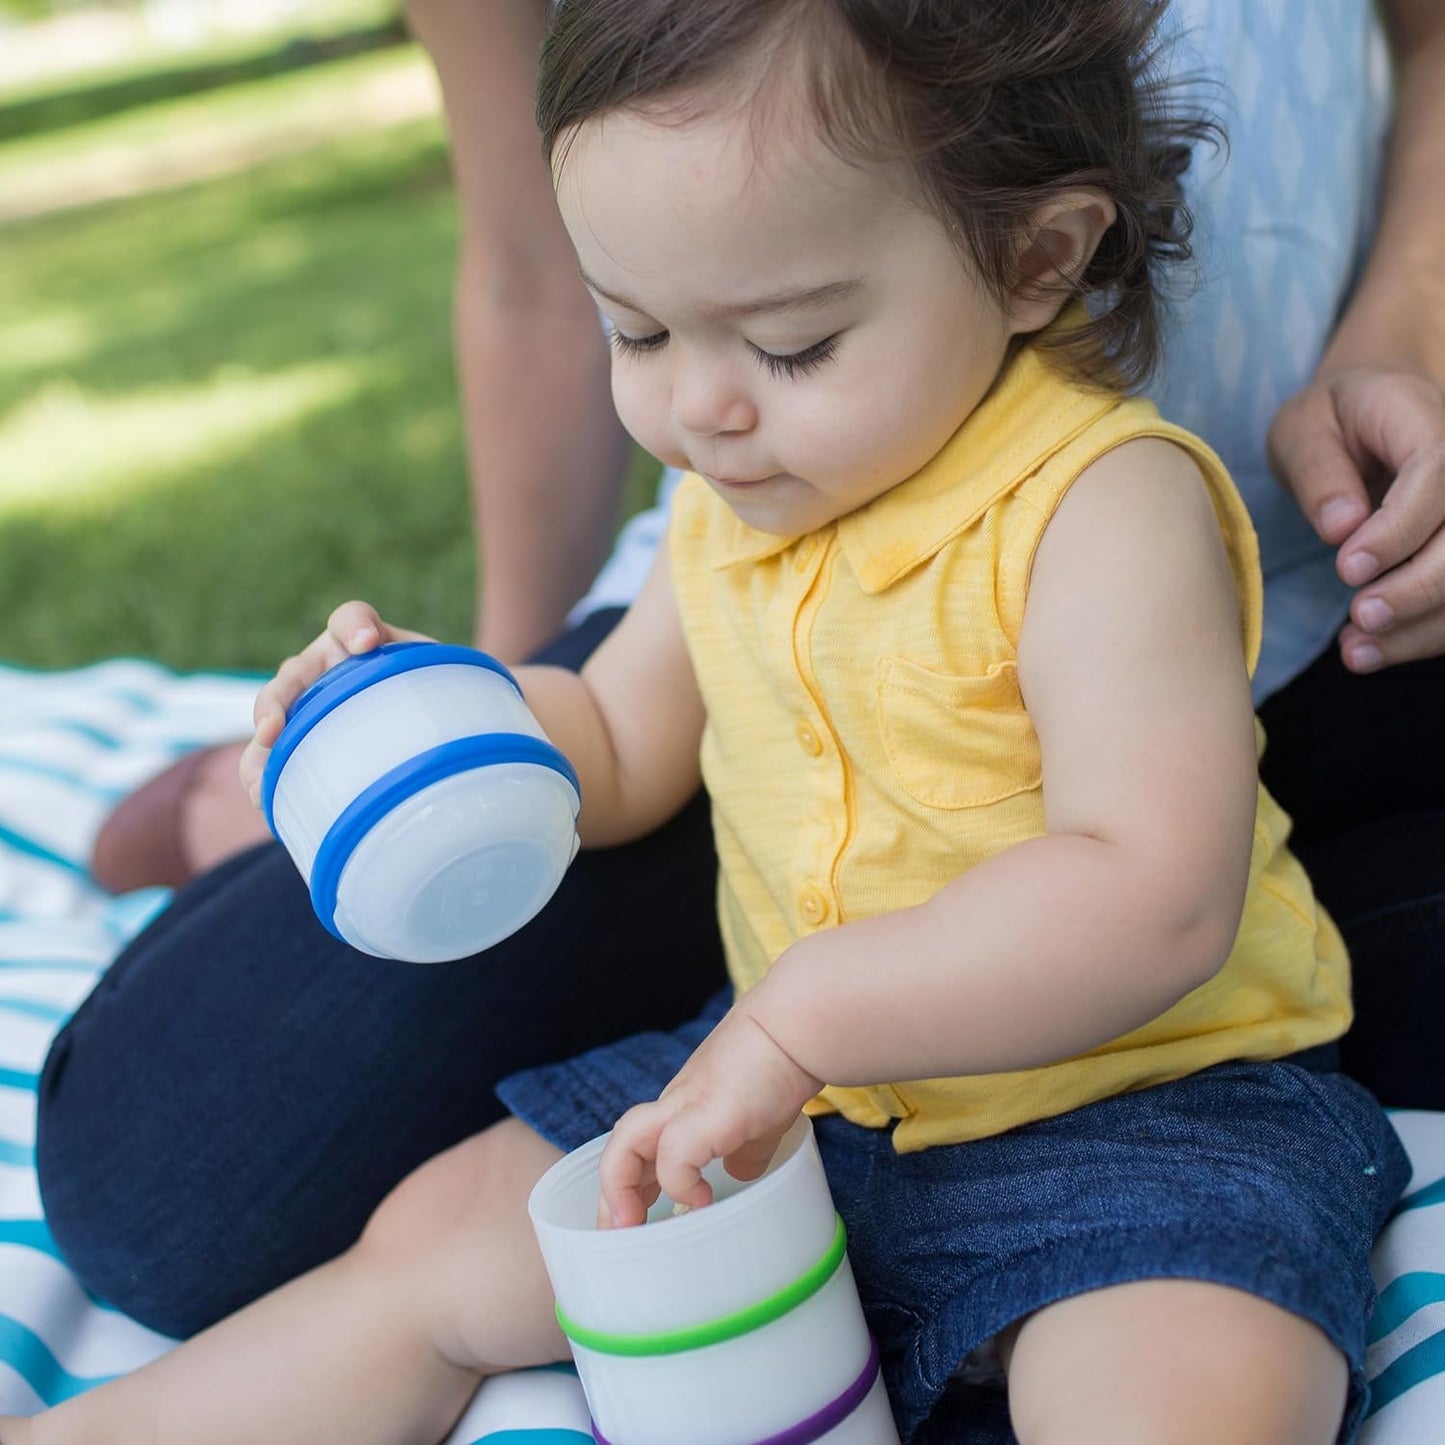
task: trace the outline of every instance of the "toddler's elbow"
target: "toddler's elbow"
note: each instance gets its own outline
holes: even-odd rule
[[[1243,902],[1242,895],[1237,899],[1211,898],[1177,914],[1173,923],[1170,955],[1178,972],[1178,980],[1182,996],[1210,982],[1223,968],[1235,944],[1241,920]]]

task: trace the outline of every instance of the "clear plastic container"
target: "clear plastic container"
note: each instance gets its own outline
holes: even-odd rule
[[[677,1216],[664,1195],[643,1227],[621,1230],[597,1229],[598,1162],[607,1137],[594,1140],[557,1163],[537,1184],[528,1206],[560,1309],[571,1327],[573,1352],[600,1439],[618,1445],[756,1445],[760,1442],[826,1441],[830,1445],[897,1445],[897,1437],[846,1256],[831,1266],[842,1237],[809,1122],[801,1117],[784,1138],[767,1174],[749,1184],[733,1180],[717,1161],[705,1172],[716,1194],[713,1205]],[[719,1335],[727,1337],[662,1353],[616,1353],[616,1341]],[[778,1313],[769,1307],[809,1278],[823,1281]],[[607,1348],[591,1348],[575,1336],[597,1332]],[[753,1327],[741,1330],[726,1324],[752,1315]]]
[[[577,850],[576,818],[581,800],[575,774],[533,717],[509,671],[485,654],[441,643],[391,644],[332,668],[293,705],[264,773],[261,800],[271,827],[307,881],[318,916],[329,930],[356,949],[381,957],[429,963],[465,957],[489,947],[527,923],[551,897]]]

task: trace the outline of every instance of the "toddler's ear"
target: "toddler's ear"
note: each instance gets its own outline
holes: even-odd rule
[[[1049,324],[1077,291],[1077,280],[1087,268],[1105,232],[1115,221],[1117,213],[1113,200],[1101,192],[1083,189],[1054,196],[1030,216],[1016,263],[1017,275],[1010,306],[1011,329],[1015,335],[1033,332]]]

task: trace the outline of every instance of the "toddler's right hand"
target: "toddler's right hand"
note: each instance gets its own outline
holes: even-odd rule
[[[254,735],[243,752],[240,765],[241,779],[254,804],[259,802],[261,780],[270,751],[285,724],[288,707],[326,671],[351,655],[366,653],[386,643],[401,641],[431,641],[423,634],[397,628],[385,623],[376,611],[366,602],[352,601],[340,605],[330,614],[326,630],[296,655],[283,661],[272,680],[259,691],[253,710]]]

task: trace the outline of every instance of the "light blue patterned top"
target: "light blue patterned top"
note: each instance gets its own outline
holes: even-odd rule
[[[1291,497],[1269,474],[1265,452],[1266,429],[1281,404],[1309,380],[1368,248],[1379,189],[1389,86],[1383,41],[1370,0],[1176,0],[1166,20],[1171,71],[1218,78],[1200,98],[1228,132],[1228,157],[1198,153],[1185,183],[1195,215],[1198,288],[1176,306],[1165,368],[1151,392],[1166,416],[1203,436],[1219,451],[1238,482],[1260,535],[1266,587],[1264,646],[1255,683],[1258,698],[1282,686],[1324,648],[1345,617],[1350,593],[1335,575],[1334,551],[1320,542]]]
[[[1367,249],[1375,215],[1389,91],[1384,45],[1370,0],[1175,0],[1165,17],[1163,68],[1175,76],[1201,77],[1205,83],[1187,96],[1221,122],[1230,140],[1227,152],[1198,151],[1185,184],[1196,220],[1194,284],[1175,300],[1162,380],[1149,390],[1167,417],[1206,437],[1232,469],[1260,533],[1266,587],[1264,646],[1256,679],[1257,699],[1277,690],[1323,649],[1344,619],[1350,594],[1334,572],[1334,552],[1323,544],[1267,469],[1266,429],[1281,404],[1309,380]],[[606,605],[624,605],[635,596],[665,529],[665,507],[677,477],[664,475],[657,506],[624,527],[613,556],[573,617]]]

